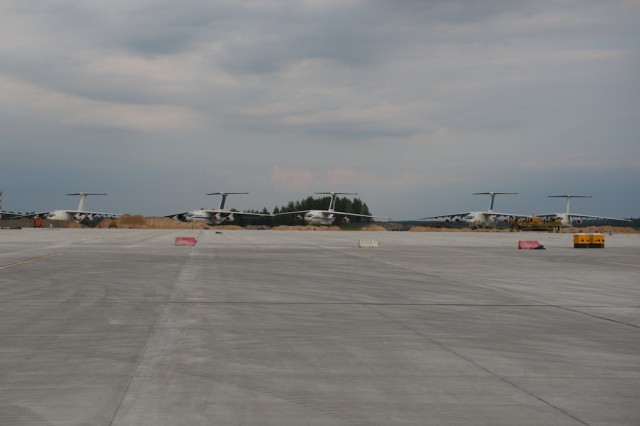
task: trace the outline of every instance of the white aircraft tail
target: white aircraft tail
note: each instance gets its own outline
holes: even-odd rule
[[[72,196],[79,195],[80,199],[77,211],[82,212],[87,210],[85,208],[86,204],[86,199],[88,195],[108,195],[105,193],[96,193],[81,192],[77,193],[70,193],[65,195],[74,195]]]
[[[563,195],[551,195],[547,197],[552,198],[565,198],[567,199],[566,206],[566,214],[569,215],[570,213],[570,202],[571,198],[592,198],[592,196],[580,195],[576,195],[567,194]]]
[[[481,192],[477,193],[473,193],[473,195],[490,195],[491,199],[490,200],[489,212],[493,211],[494,204],[494,200],[496,195],[516,195],[519,193],[507,192]]]
[[[228,195],[239,194],[250,194],[247,192],[215,192],[213,193],[208,193],[205,195],[221,195],[221,199],[218,210],[223,210]]]
[[[330,205],[329,206],[328,211],[334,211],[337,195],[358,195],[357,193],[339,192],[317,192],[314,194],[323,195],[331,195]]]

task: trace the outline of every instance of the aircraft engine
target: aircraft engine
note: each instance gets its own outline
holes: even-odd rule
[[[503,220],[504,223],[507,224],[511,223],[513,218],[511,217],[505,217]]]
[[[235,218],[233,214],[231,214],[227,216],[222,219],[226,222],[232,222],[236,219]]]
[[[341,219],[341,223],[345,225],[351,224],[349,223],[351,222],[349,218],[350,217],[345,216],[344,215]]]
[[[301,215],[299,214],[295,216],[294,219],[297,222],[302,222],[304,219],[305,218]]]
[[[581,225],[583,223],[582,219],[576,219],[575,222],[576,225]]]
[[[216,223],[221,223],[225,218],[220,215],[221,214],[215,214],[213,218]]]
[[[72,217],[74,221],[79,223],[84,221],[87,220],[89,221],[93,219],[93,216],[88,214],[76,214]]]

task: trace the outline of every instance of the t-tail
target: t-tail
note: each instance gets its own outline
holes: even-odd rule
[[[77,193],[70,193],[65,195],[73,196],[78,195],[80,196],[80,200],[78,206],[77,211],[81,212],[86,211],[86,202],[87,196],[92,195],[108,195],[105,193],[94,193],[84,192],[81,192]]]
[[[218,210],[223,210],[228,195],[239,194],[250,194],[247,192],[216,192],[212,193],[205,194],[207,195],[221,195],[221,200],[219,205]]]
[[[570,202],[571,198],[592,198],[592,196],[580,195],[575,195],[567,194],[565,195],[551,195],[547,197],[552,198],[565,198],[567,199],[566,206],[566,215],[570,215]]]
[[[329,206],[328,211],[333,211],[335,210],[335,206],[337,195],[358,195],[357,193],[337,192],[317,192],[314,194],[323,195],[331,195],[331,198]]]
[[[519,193],[505,192],[482,192],[478,193],[473,193],[473,195],[490,195],[491,199],[490,200],[489,212],[492,212],[494,207],[494,200],[496,195],[516,195]]]

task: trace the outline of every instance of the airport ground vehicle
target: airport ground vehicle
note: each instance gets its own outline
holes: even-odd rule
[[[562,221],[557,218],[546,218],[533,216],[531,217],[521,217],[515,218],[509,221],[511,231],[537,231],[560,232],[562,225]]]

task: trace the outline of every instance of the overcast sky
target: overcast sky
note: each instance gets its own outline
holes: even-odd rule
[[[520,192],[496,199],[496,210],[527,214],[563,211],[565,202],[546,195],[567,193],[593,195],[592,200],[574,200],[572,211],[621,217],[640,215],[640,0],[534,0],[530,1],[384,0],[0,0],[0,186],[5,210],[36,211],[77,207],[77,199],[64,196],[73,191],[109,192],[109,196],[88,199],[89,210],[158,215],[217,205],[218,200],[203,194],[218,191],[247,191],[252,194],[230,198],[227,207],[267,209],[323,191],[356,191],[375,214],[402,219],[488,208],[488,199],[470,193],[488,191]]]

